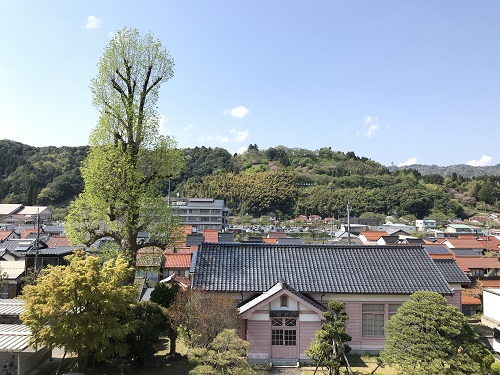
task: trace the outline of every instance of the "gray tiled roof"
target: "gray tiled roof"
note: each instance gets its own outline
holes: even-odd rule
[[[290,246],[249,243],[221,244],[213,244],[203,243],[199,248],[192,265],[193,276],[192,287],[202,289],[216,291],[246,291],[263,292],[268,290],[281,279],[285,280],[289,285],[302,293],[371,293],[410,294],[419,290],[429,290],[444,294],[451,294],[452,290],[440,270],[424,249],[419,246],[354,246],[312,245]]]
[[[277,243],[281,245],[300,245],[303,243],[301,238],[292,238],[287,237],[283,238],[277,238]]]
[[[454,259],[448,258],[435,258],[434,261],[437,265],[441,271],[445,278],[449,283],[454,283],[469,284],[471,281],[466,274],[460,267]]]
[[[482,255],[480,251],[478,251],[470,249],[460,249],[452,248],[451,251],[458,257],[476,257]]]
[[[234,234],[232,233],[219,233],[218,236],[218,242],[234,242]]]
[[[189,247],[190,247],[201,244],[203,242],[204,238],[202,234],[188,234],[186,238],[186,246]]]

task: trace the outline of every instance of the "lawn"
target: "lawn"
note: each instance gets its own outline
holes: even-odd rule
[[[95,375],[116,375],[125,374],[148,375],[188,375],[190,370],[195,367],[188,361],[186,356],[187,350],[186,346],[179,341],[177,345],[177,351],[182,355],[176,358],[167,358],[168,350],[168,339],[164,338],[158,345],[158,350],[153,359],[142,367],[128,366],[123,367],[115,364],[101,364],[99,367],[91,368],[91,372]],[[349,355],[349,361],[353,374],[360,375],[371,374],[377,365],[376,357],[370,356]],[[392,368],[378,368],[374,374],[381,375],[395,375],[396,371]],[[315,367],[301,367],[301,375],[310,375],[314,374]],[[270,370],[266,367],[259,367],[257,374],[261,375],[269,374]],[[319,368],[316,373],[318,375],[326,374],[328,371]]]

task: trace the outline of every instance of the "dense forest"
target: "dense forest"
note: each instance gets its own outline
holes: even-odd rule
[[[182,150],[186,161],[186,167],[180,176],[164,183],[164,193],[178,194],[184,197],[213,197],[225,200],[233,215],[250,214],[254,216],[275,212],[279,217],[288,218],[300,214],[317,214],[323,216],[345,216],[348,201],[353,216],[376,217],[390,215],[411,219],[427,217],[436,219],[440,223],[451,217],[469,217],[480,211],[499,210],[500,186],[500,166],[488,167],[453,166],[449,167],[423,166],[402,169],[393,167],[389,168],[365,157],[359,157],[353,152],[338,152],[325,147],[314,151],[305,149],[280,146],[262,150],[255,144],[249,146],[245,153],[232,155],[223,148],[196,147]],[[44,147],[38,148],[7,140],[0,140],[0,202],[65,207],[84,188],[78,167],[88,152],[88,147]]]

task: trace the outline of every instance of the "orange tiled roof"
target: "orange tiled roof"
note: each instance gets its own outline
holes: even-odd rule
[[[478,238],[478,241],[484,244],[484,246],[483,244],[485,250],[500,250],[500,239],[494,236],[482,236]]]
[[[486,269],[496,268],[500,268],[500,263],[496,257],[460,257],[460,262],[465,266],[470,269],[475,269],[479,268]]]
[[[12,230],[0,230],[0,242],[1,242],[7,239],[13,232]]]
[[[375,241],[379,240],[382,236],[389,236],[389,234],[385,231],[364,231],[360,233],[369,241]]]
[[[481,284],[481,286],[484,288],[500,288],[500,280],[481,279],[476,281]]]
[[[464,305],[481,305],[481,302],[479,298],[474,296],[480,293],[479,289],[465,289],[463,290],[462,291],[461,298],[463,306]]]
[[[66,236],[58,236],[52,235],[54,236],[51,236],[47,243],[48,248],[63,247],[70,246],[69,242]]]
[[[263,238],[263,242],[269,244],[277,244],[277,238]]]
[[[169,254],[165,254],[165,268],[172,269],[189,269],[191,265],[191,254],[176,253],[173,253]]]
[[[205,228],[203,231],[204,241],[206,242],[217,243],[218,241],[218,230],[216,229],[211,229]]]
[[[37,233],[38,230],[35,228],[31,228],[33,229],[25,229],[22,233],[20,237],[23,239],[30,235],[32,233]]]
[[[476,238],[472,237],[462,237],[460,238],[449,238],[444,241],[448,243],[450,243],[449,247],[459,249],[484,249],[485,247],[483,242],[476,240]]]
[[[471,271],[470,270],[466,265],[461,262],[462,259],[464,259],[464,258],[460,258],[454,257],[454,258],[459,266],[462,270],[463,271],[467,273]]]

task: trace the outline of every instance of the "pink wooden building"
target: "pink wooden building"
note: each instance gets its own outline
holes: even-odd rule
[[[468,282],[468,278],[452,259],[437,264],[421,246],[347,246],[309,245],[289,246],[251,243],[214,244],[202,243],[193,258],[192,271],[192,288],[214,292],[232,294],[238,303],[241,322],[240,336],[250,342],[249,361],[293,365],[299,362],[309,362],[305,352],[323,321],[322,314],[330,300],[338,300],[346,304],[348,332],[353,338],[349,345],[357,352],[378,352],[383,348],[385,341],[384,324],[403,302],[413,293],[419,290],[435,291],[445,296],[449,302],[460,308],[461,294],[460,285]]]

